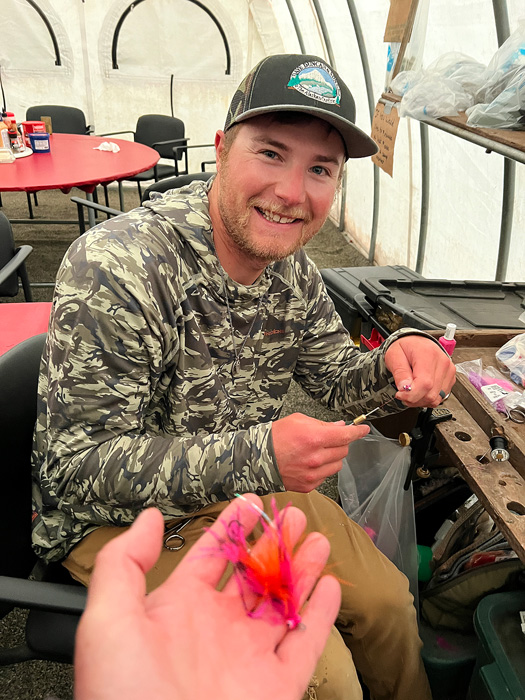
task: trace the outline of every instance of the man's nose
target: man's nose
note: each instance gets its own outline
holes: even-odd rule
[[[289,206],[295,206],[303,204],[306,200],[306,193],[305,174],[303,168],[291,167],[283,170],[280,178],[275,185],[275,192],[276,196]]]

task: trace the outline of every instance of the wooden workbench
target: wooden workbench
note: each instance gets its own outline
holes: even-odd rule
[[[496,411],[485,397],[469,383],[468,378],[458,373],[452,394],[444,405],[452,411],[453,419],[437,425],[435,429],[437,445],[442,455],[450,460],[457,468],[472,490],[476,494],[507,539],[521,560],[525,563],[525,425],[512,422]],[[456,364],[469,360],[482,359],[484,369],[489,366],[497,367],[495,352],[506,342],[517,335],[517,331],[457,331],[456,336],[457,344],[453,357]],[[498,463],[490,459],[489,437],[494,426],[502,426],[509,441],[510,460]]]

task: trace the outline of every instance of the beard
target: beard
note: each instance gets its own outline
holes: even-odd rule
[[[308,226],[309,220],[302,211],[299,217],[289,210],[277,209],[274,205],[261,201],[257,198],[248,199],[245,214],[232,214],[231,210],[221,198],[219,198],[219,211],[226,230],[231,240],[240,251],[255,261],[266,265],[275,261],[285,259],[307,243],[317,232]],[[286,244],[282,240],[268,241],[261,241],[251,235],[249,220],[253,209],[261,209],[290,218],[299,218],[303,220],[301,234],[294,240]]]

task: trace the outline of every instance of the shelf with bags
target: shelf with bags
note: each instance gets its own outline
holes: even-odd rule
[[[443,117],[439,119],[428,118],[420,121],[428,125],[485,148],[489,152],[494,152],[512,160],[525,164],[525,130],[492,129],[475,127],[471,127],[466,124],[467,118],[466,114],[462,113],[457,117]],[[402,101],[400,97],[391,93],[383,93],[380,101],[386,105],[394,106]]]

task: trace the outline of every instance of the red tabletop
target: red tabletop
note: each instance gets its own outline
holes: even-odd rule
[[[67,194],[74,186],[91,193],[98,184],[120,180],[152,168],[160,158],[158,152],[147,146],[138,143],[113,138],[57,133],[50,136],[50,153],[35,153],[27,157],[17,158],[14,163],[0,165],[0,191],[37,191],[49,189],[58,189]],[[96,150],[95,147],[105,141],[116,143],[121,148],[118,153]]]
[[[51,302],[16,302],[14,303],[0,303],[0,356],[19,343],[28,338],[48,331],[49,319],[52,306]]]

